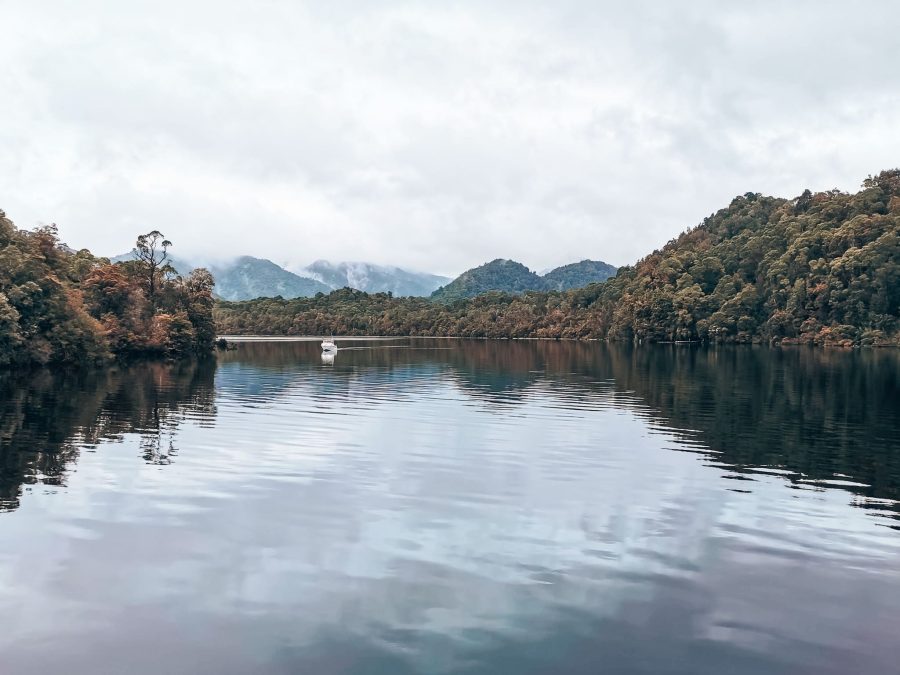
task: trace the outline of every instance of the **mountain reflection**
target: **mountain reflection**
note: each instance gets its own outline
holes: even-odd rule
[[[143,460],[156,464],[169,464],[176,453],[175,432],[180,422],[189,415],[203,423],[214,418],[214,361],[171,363],[141,363],[117,368],[59,372],[37,371],[23,376],[5,375],[0,378],[0,510],[12,510],[18,507],[24,484],[64,485],[67,473],[83,449],[91,449],[102,442],[121,439],[124,434],[139,434]]]
[[[575,413],[584,405],[626,409],[685,441],[679,450],[691,449],[752,491],[753,475],[765,471],[783,474],[787,485],[801,490],[840,487],[860,495],[856,505],[885,510],[876,500],[893,500],[887,507],[896,511],[900,493],[900,354],[893,350],[853,351],[810,349],[643,347],[568,342],[397,340],[386,342],[348,342],[335,358],[323,360],[317,342],[240,343],[238,350],[222,353],[216,363],[140,364],[104,371],[64,373],[39,372],[25,379],[7,376],[0,380],[0,510],[16,509],[25,484],[62,485],[80,451],[129,433],[139,434],[143,460],[164,466],[178,455],[177,428],[187,416],[202,425],[216,417],[216,397],[226,393],[245,406],[260,406],[300,387],[327,410],[338,404],[346,415],[355,406],[376,406],[423,394],[425,379],[446,378],[465,397],[488,413],[504,414],[532,397],[544,397],[560,414]]]

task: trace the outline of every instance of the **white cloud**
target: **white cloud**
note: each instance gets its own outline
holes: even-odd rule
[[[155,226],[166,232],[181,253],[208,258],[246,253],[281,260],[360,259],[452,274],[495,257],[512,257],[539,269],[590,256],[626,265],[748,189],[792,197],[806,187],[854,189],[866,174],[899,164],[900,84],[895,72],[900,7],[890,2],[764,2],[726,8],[714,2],[554,3],[460,3],[442,6],[413,3],[21,2],[0,6],[0,83],[6,95],[0,116],[0,205],[22,227],[55,220],[68,243],[108,254],[128,249],[137,233]]]

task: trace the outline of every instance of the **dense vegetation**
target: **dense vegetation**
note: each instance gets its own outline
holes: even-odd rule
[[[561,291],[584,287],[590,284],[604,281],[616,275],[617,271],[616,267],[602,261],[585,260],[562,266],[552,270],[542,277],[546,290],[552,290]]]
[[[512,260],[497,259],[466,271],[448,284],[434,291],[430,297],[435,300],[450,301],[473,297],[492,291],[500,291],[513,294],[543,288],[543,282],[540,276],[536,274],[520,263]]]
[[[608,281],[565,292],[486,293],[475,298],[432,302],[422,299],[396,299],[384,294],[371,295],[346,289],[326,295],[288,301],[280,298],[221,304],[215,314],[222,333],[277,334],[433,335],[437,336],[606,338],[632,341],[795,342],[822,344],[900,344],[900,169],[869,177],[856,194],[833,191],[803,194],[792,201],[749,193],[734,199],[731,204]],[[515,263],[493,269],[510,269],[521,274]]]
[[[215,335],[213,320],[212,276],[205,269],[196,270],[186,277],[178,276],[167,262],[168,241],[157,231],[138,237],[137,259],[117,264],[95,257],[85,250],[75,252],[60,243],[54,225],[28,232],[20,230],[0,210],[0,365],[62,363],[100,361],[113,355],[147,353],[170,355],[210,351]]]
[[[536,274],[520,263],[512,260],[497,259],[466,271],[447,285],[437,289],[430,297],[445,302],[474,297],[489,292],[500,292],[515,294],[531,291],[567,290],[606,280],[616,274],[616,268],[604,262],[587,260],[559,267],[542,276]]]

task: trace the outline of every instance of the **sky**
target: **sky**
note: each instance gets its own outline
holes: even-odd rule
[[[139,233],[159,228],[173,241],[176,255],[209,262],[247,253],[297,268],[316,259],[361,260],[450,275],[495,258],[513,258],[538,271],[585,258],[629,265],[748,190],[793,198],[805,188],[855,190],[867,175],[900,165],[900,4],[894,0],[706,2],[564,0],[468,2],[122,1],[1,0],[0,206],[20,228],[55,222],[68,245],[106,256],[128,251]]]

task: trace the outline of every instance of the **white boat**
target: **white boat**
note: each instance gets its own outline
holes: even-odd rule
[[[332,338],[326,338],[322,340],[321,347],[324,352],[334,352],[338,350]]]

